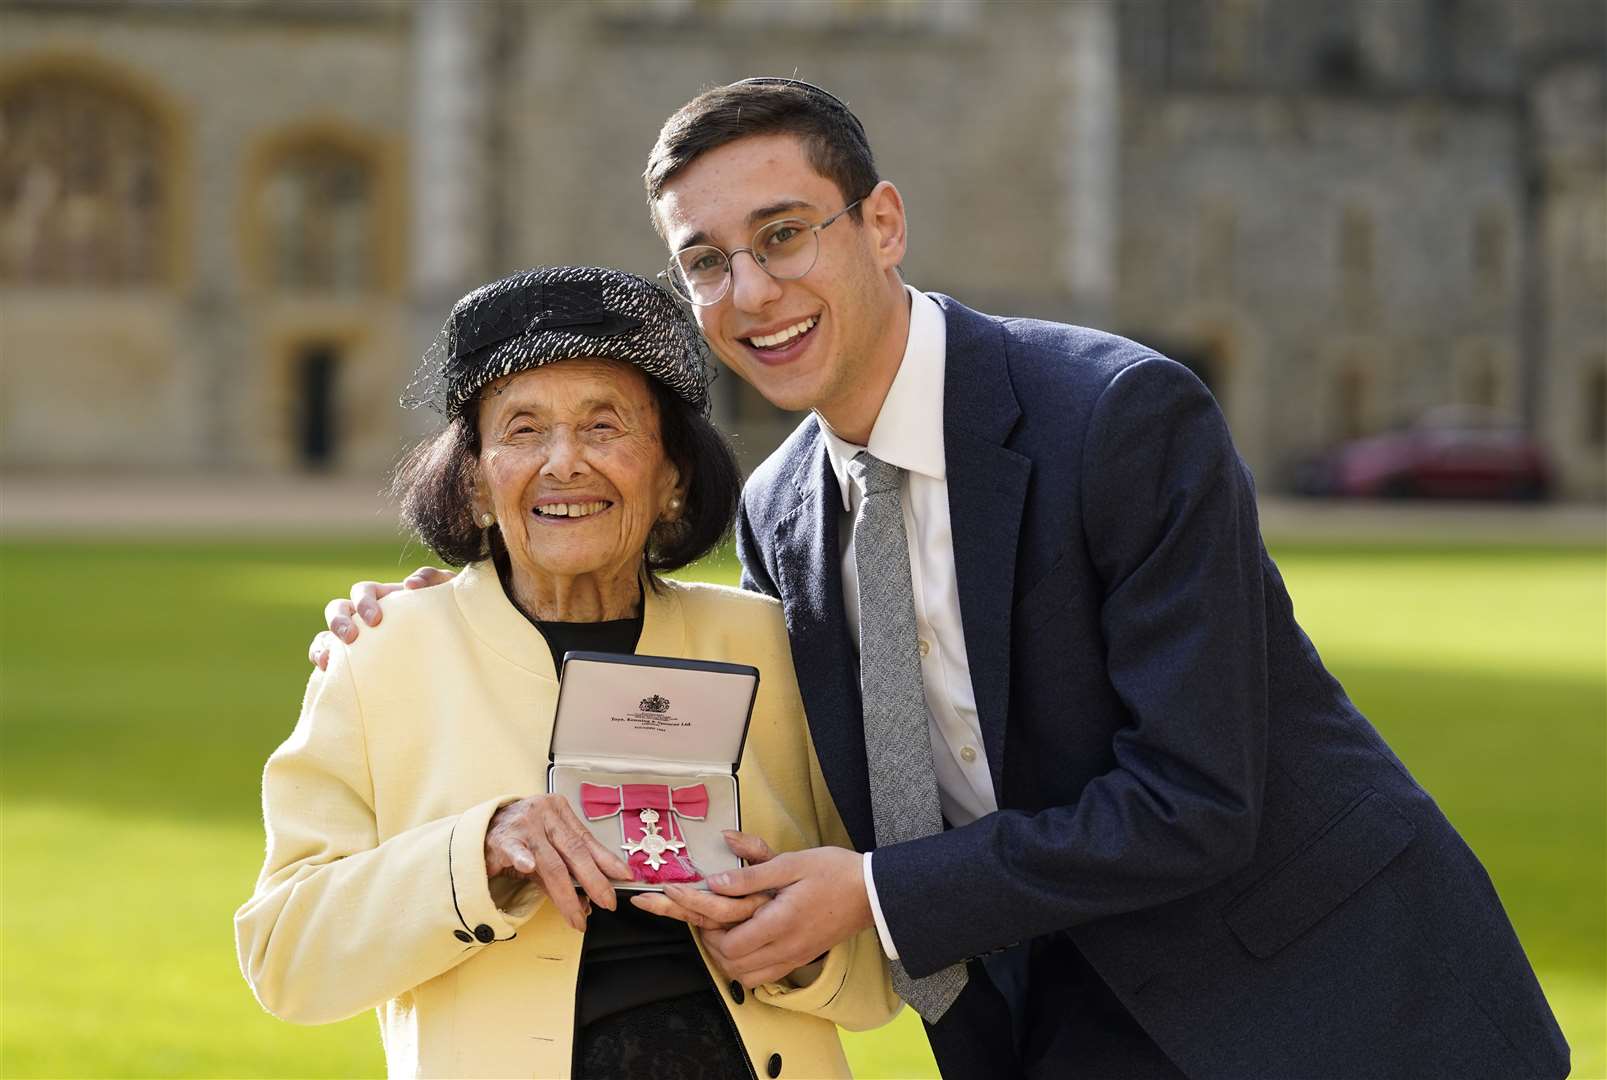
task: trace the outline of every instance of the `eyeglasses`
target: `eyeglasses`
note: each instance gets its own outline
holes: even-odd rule
[[[728,253],[713,245],[694,245],[673,253],[666,270],[660,274],[680,297],[697,306],[711,306],[723,299],[729,291],[732,279],[732,261],[736,254],[747,252],[757,265],[776,280],[795,280],[804,276],[814,267],[819,255],[819,233],[862,202],[862,196],[816,225],[795,217],[776,220],[761,226],[754,234],[748,247],[738,248]]]

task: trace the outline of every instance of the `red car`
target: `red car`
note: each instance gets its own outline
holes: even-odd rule
[[[1363,497],[1411,497],[1459,499],[1540,499],[1548,495],[1552,474],[1542,447],[1502,414],[1466,407],[1450,407],[1428,413],[1409,430],[1351,441],[1304,465],[1296,477],[1296,489],[1305,494]]]

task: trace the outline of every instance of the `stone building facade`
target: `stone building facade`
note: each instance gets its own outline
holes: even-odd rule
[[[760,72],[799,73],[850,100],[911,211],[907,279],[988,310],[1087,322],[1130,334],[1189,362],[1212,385],[1263,488],[1280,488],[1294,459],[1347,436],[1394,427],[1440,404],[1482,404],[1513,414],[1548,443],[1570,495],[1607,497],[1607,6],[1599,0],[1396,0],[1392,3],[1241,0],[1058,4],[1004,0],[605,0],[589,3],[441,0],[234,0],[0,0],[0,467],[382,471],[429,420],[395,408],[396,395],[453,299],[475,283],[534,263],[599,262],[653,275],[665,255],[647,223],[639,173],[663,115],[704,86]],[[730,376],[716,382],[717,414],[751,465],[794,423]]]
[[[1402,426],[1442,405],[1473,405],[1511,416],[1545,441],[1567,492],[1599,499],[1607,492],[1607,444],[1602,435],[1607,374],[1607,108],[1607,3],[1397,0],[1387,3],[1319,4],[1222,0],[1209,4],[1130,4],[1123,7],[1124,144],[1117,325],[1191,362],[1217,391],[1246,455],[1270,488],[1288,477],[1278,468],[1341,439]]]

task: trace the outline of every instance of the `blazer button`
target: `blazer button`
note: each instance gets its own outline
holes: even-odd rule
[[[474,931],[474,936],[480,943],[489,943],[495,940],[495,932],[486,924],[479,924]]]
[[[782,1056],[778,1053],[774,1053],[768,1058],[766,1069],[768,1077],[774,1080],[780,1076],[782,1071]]]
[[[743,1004],[745,999],[745,993],[742,985],[739,981],[733,980],[729,984],[729,991],[735,1003],[739,1005]]]
[[[459,941],[467,943],[474,941],[474,937],[465,930],[459,929],[452,932]]]

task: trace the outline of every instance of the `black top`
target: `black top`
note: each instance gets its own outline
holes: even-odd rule
[[[618,909],[612,912],[596,906],[587,920],[576,1006],[576,1029],[622,1011],[708,989],[712,982],[685,923],[639,910],[629,902],[630,892],[617,891]],[[552,651],[555,670],[561,670],[563,655],[570,650],[634,653],[644,623],[640,615],[629,619],[587,623],[544,622],[532,619]]]
[[[554,671],[561,674],[564,654],[571,651],[591,651],[634,654],[643,624],[642,615],[626,619],[579,623],[542,621],[531,619],[546,641],[553,659]]]

